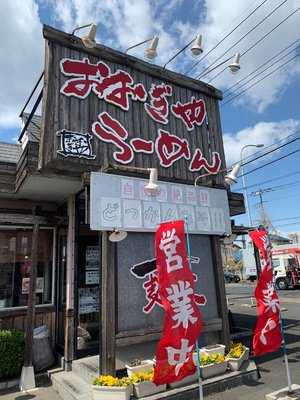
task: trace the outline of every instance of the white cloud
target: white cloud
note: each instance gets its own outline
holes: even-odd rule
[[[228,70],[210,83],[223,89],[227,88],[270,58],[279,51],[298,39],[300,10],[298,11],[254,48],[241,58],[241,72],[234,77]],[[206,18],[201,30],[204,32],[206,52],[216,44],[257,6],[262,1],[243,0],[245,1],[232,0],[229,7],[227,0],[206,0]],[[284,92],[293,79],[300,76],[300,62],[296,60],[293,63],[272,75],[248,91],[242,96],[237,98],[234,104],[245,105],[259,112],[263,112],[267,107],[281,99]],[[238,51],[242,53],[278,24],[299,6],[299,0],[291,0],[282,5],[275,13],[225,55],[219,62]],[[274,0],[266,3],[231,35],[214,51],[208,56],[205,62],[210,64],[257,24],[263,18],[280,4],[283,0]],[[216,70],[210,77],[214,76],[219,70]],[[201,67],[196,71],[201,73]],[[227,21],[231,21],[229,27]]]
[[[0,79],[0,128],[18,126],[18,113],[31,90],[43,67],[43,40],[37,2],[44,5],[54,23],[58,28],[71,32],[75,27],[92,21],[98,24],[98,41],[116,49],[124,50],[131,45],[158,34],[160,38],[158,56],[154,63],[162,65],[199,32],[203,32],[204,50],[208,51],[227,32],[259,4],[259,0],[252,4],[252,0],[232,0],[229,7],[226,0],[206,0],[192,3],[188,0],[33,0],[0,0],[0,14],[5,15],[0,26],[0,34],[3,39],[0,51],[7,56],[0,59],[1,72]],[[212,83],[223,88],[228,87],[280,49],[297,38],[299,14],[297,14],[264,41],[254,50],[242,59],[242,70],[240,75],[235,78],[227,73]],[[289,69],[265,80],[263,84],[255,87],[236,102],[249,106],[260,112],[273,103],[280,100],[284,91],[296,76],[300,76],[300,64],[298,63]],[[243,25],[200,65],[204,67],[239,38],[282,0],[268,1],[249,21]],[[243,50],[264,34],[296,7],[299,0],[290,0],[267,21],[236,48],[231,51]],[[180,72],[187,71],[193,62],[188,51],[167,66]],[[144,46],[130,51],[134,55],[143,58]],[[189,8],[186,13],[179,14],[185,6]],[[187,18],[191,13],[193,17]]]
[[[234,163],[240,160],[240,152],[242,147],[248,144],[264,144],[266,148],[274,142],[293,134],[300,128],[300,121],[292,119],[288,119],[280,122],[260,122],[253,126],[241,130],[234,134],[230,133],[224,133],[223,138],[227,165],[230,166]],[[242,155],[246,157],[259,150],[257,148],[251,147]]]
[[[43,66],[43,41],[37,6],[33,0],[16,0],[12,2],[11,0],[2,0],[0,3],[0,15],[2,16],[0,27],[0,36],[2,39],[0,48],[2,56],[0,60],[0,85],[1,89],[0,94],[0,128],[15,127],[20,125],[18,115],[29,94],[42,71]]]

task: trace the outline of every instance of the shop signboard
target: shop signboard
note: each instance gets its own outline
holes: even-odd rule
[[[120,176],[101,173],[91,173],[91,208],[90,223],[91,229],[109,231],[116,229],[140,232],[153,232],[161,222],[179,219],[187,219],[190,232],[196,234],[222,235],[231,233],[231,228],[227,195],[225,190],[164,182],[159,182],[159,188],[156,194],[149,194],[145,189],[148,180],[136,178],[125,178]]]
[[[44,35],[46,42],[45,86],[43,96],[44,110],[43,114],[42,135],[40,157],[40,167],[77,171],[98,170],[111,164],[140,167],[158,167],[160,177],[192,182],[198,174],[216,175],[216,181],[221,184],[223,176],[217,173],[225,167],[225,162],[218,106],[221,95],[216,89],[203,83],[150,64],[129,55],[108,48],[100,44],[92,49],[87,49],[73,36],[45,26]]]
[[[118,281],[117,288],[117,298],[127,300],[118,302],[118,332],[124,332],[133,331],[141,329],[150,329],[160,331],[163,323],[163,311],[160,297],[158,291],[157,273],[156,269],[154,249],[154,233],[147,232],[137,233],[132,232],[127,238],[117,244],[117,277]],[[210,239],[208,235],[199,235],[195,234],[190,236],[191,254],[192,267],[195,292],[195,301],[201,312],[206,325],[219,318],[218,306],[216,298],[216,292],[214,267]]]

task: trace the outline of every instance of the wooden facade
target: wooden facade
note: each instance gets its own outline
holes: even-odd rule
[[[5,163],[0,161],[0,226],[33,226],[32,208],[39,207],[40,225],[56,228],[55,263],[56,272],[54,283],[55,299],[54,304],[36,306],[35,327],[45,323],[50,331],[53,345],[57,345],[58,337],[63,341],[61,353],[69,366],[76,357],[77,331],[79,316],[79,260],[78,256],[80,236],[93,234],[97,240],[100,253],[99,260],[99,348],[102,373],[115,373],[115,356],[117,348],[159,340],[161,328],[144,327],[137,329],[119,329],[118,324],[118,303],[125,300],[118,298],[118,246],[109,242],[107,232],[89,232],[88,215],[82,217],[78,210],[84,201],[85,214],[89,206],[89,176],[92,171],[102,170],[127,176],[143,176],[135,168],[158,168],[159,180],[189,184],[193,184],[196,177],[206,170],[190,172],[189,165],[197,147],[210,164],[214,153],[218,153],[221,159],[220,170],[226,169],[218,102],[221,98],[221,93],[213,87],[98,44],[94,49],[85,49],[78,37],[44,26],[45,48],[45,72],[41,126],[38,127],[39,141],[28,141],[17,162]],[[142,83],[149,94],[152,84],[172,85],[172,95],[168,99],[170,105],[177,102],[186,103],[193,97],[203,99],[206,106],[206,117],[202,124],[188,132],[182,121],[170,112],[168,123],[162,125],[152,119],[145,113],[144,102],[129,100],[129,110],[125,111],[99,98],[93,93],[82,99],[64,95],[60,90],[68,78],[60,69],[60,61],[67,58],[73,60],[88,58],[91,64],[105,62],[113,74],[119,69],[131,75],[136,83]],[[136,137],[155,142],[160,128],[181,139],[186,139],[191,149],[191,159],[181,158],[168,167],[162,167],[154,152],[150,154],[135,153],[133,161],[125,165],[116,163],[113,157],[115,149],[112,143],[105,143],[93,135],[92,127],[101,112],[106,112],[128,131],[127,142]],[[229,334],[219,237],[206,235],[208,244],[207,250],[212,260],[212,285],[215,292],[217,315],[205,319],[203,331],[208,340],[217,337],[228,345]],[[59,133],[63,130],[91,135],[91,147],[94,158],[66,157],[59,152],[61,145]],[[0,328],[16,328],[25,330],[26,308],[0,309]],[[228,192],[230,215],[237,215],[244,212],[243,195]],[[197,184],[223,188],[223,172],[201,178]],[[66,288],[62,269],[63,263],[58,243],[63,230],[66,241]],[[46,195],[33,186],[35,178],[39,184],[45,180]],[[55,194],[55,183],[60,178],[67,188]],[[48,192],[52,199],[48,202],[39,200],[39,196],[47,197]],[[75,186],[67,187],[72,178]],[[32,184],[28,190],[29,179]],[[78,194],[84,194],[84,200]]]
[[[53,169],[79,173],[88,170],[98,170],[103,167],[107,167],[114,162],[113,155],[114,147],[110,144],[101,142],[96,136],[92,137],[92,148],[96,159],[88,160],[69,157],[65,158],[56,152],[60,145],[60,139],[57,133],[64,129],[72,132],[85,133],[92,133],[92,124],[98,120],[98,115],[102,112],[106,112],[124,126],[128,133],[127,141],[135,137],[141,137],[149,141],[155,141],[160,128],[188,141],[192,155],[195,149],[199,148],[210,163],[213,152],[218,152],[221,158],[221,169],[225,167],[225,161],[218,105],[221,94],[214,88],[203,83],[149,64],[135,58],[100,45],[93,49],[86,49],[74,36],[63,33],[46,26],[44,30],[44,36],[46,40],[46,58],[44,88],[43,119],[39,164],[40,168],[48,170]],[[129,74],[134,79],[134,83],[142,83],[145,89],[149,92],[153,84],[167,84],[172,86],[173,94],[167,99],[170,105],[179,101],[183,103],[190,101],[192,97],[204,100],[206,107],[206,120],[189,133],[183,122],[169,112],[169,123],[163,125],[156,122],[147,115],[144,108],[144,102],[129,100],[129,110],[125,111],[102,99],[92,92],[85,98],[80,99],[73,96],[67,96],[61,93],[61,89],[69,77],[63,74],[60,69],[60,64],[63,59],[82,60],[87,58],[92,65],[104,61],[113,74],[119,69]],[[168,168],[161,167],[157,158],[152,154],[145,154],[139,153],[134,155],[134,160],[126,165],[145,168],[157,167],[159,179],[175,180],[187,183],[192,183],[199,172],[190,172],[188,168],[190,160],[180,159]],[[222,183],[222,174],[218,174],[214,179],[214,183]]]

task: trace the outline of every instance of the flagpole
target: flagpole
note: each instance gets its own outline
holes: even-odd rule
[[[287,353],[285,337],[284,328],[284,321],[282,317],[281,306],[279,300],[279,309],[280,327],[282,339],[282,348],[284,360],[286,368],[287,379],[288,385],[288,392],[289,394],[293,393],[291,375],[290,371],[288,358]],[[269,233],[266,229],[268,241],[268,244],[270,248],[270,257],[272,269],[273,272],[273,262],[271,250],[271,245],[269,237]],[[276,285],[273,279],[273,283],[275,292],[277,292],[276,288]],[[277,293],[278,299],[279,299],[278,293]]]
[[[288,359],[287,354],[285,338],[284,332],[283,317],[282,319],[281,308],[279,312],[280,318],[280,325],[282,337],[282,346],[284,358],[286,369],[288,385],[288,392],[290,395],[293,391],[292,386],[291,376]]]
[[[198,342],[198,338],[196,341],[196,346],[197,360],[196,364],[197,368],[198,381],[199,395],[199,400],[203,400],[203,388],[201,376],[200,354],[199,349]],[[188,260],[189,266],[191,271],[192,271],[191,260],[190,241],[189,237],[188,220],[187,216],[185,216],[184,221],[185,219],[186,235],[187,246]]]

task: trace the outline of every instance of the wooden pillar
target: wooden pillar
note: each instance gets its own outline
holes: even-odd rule
[[[226,345],[227,351],[230,346],[230,332],[226,296],[224,276],[221,253],[221,247],[220,240],[218,236],[212,236],[211,240],[212,244],[212,251],[214,268],[215,276],[216,290],[218,309],[219,314],[222,320],[222,343]]]
[[[74,285],[75,241],[75,195],[71,195],[68,200],[68,223],[67,246],[66,278],[66,300],[65,323],[64,357],[64,366],[66,370],[71,370],[72,366],[72,362],[74,358],[74,342],[75,338],[74,319]]]
[[[102,239],[101,275],[100,285],[101,295],[100,310],[100,324],[99,347],[99,369],[101,374],[106,374],[115,375],[115,349],[116,341],[115,337],[116,327],[116,302],[115,298],[116,292],[115,275],[116,265],[116,247],[115,243],[110,242],[108,238],[108,232],[102,232]]]

